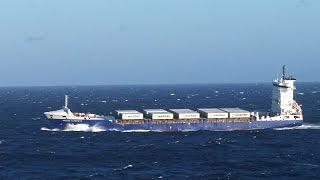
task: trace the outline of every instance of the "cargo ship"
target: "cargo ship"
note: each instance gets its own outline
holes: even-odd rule
[[[259,129],[278,128],[298,126],[302,125],[303,119],[302,108],[294,99],[294,91],[297,89],[295,84],[296,80],[293,76],[287,76],[285,66],[283,66],[282,76],[273,81],[273,86],[271,112],[267,113],[252,112],[239,108],[199,108],[194,110],[190,109],[145,109],[141,112],[136,110],[116,110],[116,116],[106,116],[89,113],[73,113],[68,107],[68,95],[65,96],[65,104],[62,109],[43,113],[47,118],[54,128],[64,128],[70,124],[85,124],[91,126],[97,126],[105,128],[106,130],[127,131],[191,131],[206,130],[219,131],[242,130],[250,130]]]

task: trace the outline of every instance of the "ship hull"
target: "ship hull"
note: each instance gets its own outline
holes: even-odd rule
[[[201,130],[220,131],[245,130],[265,129],[269,129],[289,127],[301,126],[304,120],[286,120],[278,121],[280,120],[270,121],[271,120],[265,121],[237,122],[215,122],[217,123],[210,122],[188,123],[166,123],[158,124],[152,123],[130,124],[118,124],[113,121],[105,120],[101,120],[93,121],[95,120],[77,121],[72,121],[74,122],[59,120],[50,120],[51,128],[57,128],[62,129],[71,124],[75,125],[78,124],[85,124],[89,126],[97,126],[102,127],[107,130],[124,131],[197,131]]]

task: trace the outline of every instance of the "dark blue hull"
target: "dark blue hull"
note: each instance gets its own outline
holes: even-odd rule
[[[156,124],[152,123],[132,124],[119,124],[112,121],[106,120],[93,121],[71,122],[67,122],[60,120],[50,120],[51,124],[52,124],[52,128],[57,128],[61,129],[65,128],[68,124],[85,124],[91,126],[98,126],[103,128],[107,130],[124,131],[197,131],[201,130],[220,131],[243,130],[266,129],[281,128],[288,127],[301,126],[303,122],[302,120],[296,120],[274,121],[262,121],[240,122],[221,122],[215,123],[211,122],[189,123],[176,123]]]

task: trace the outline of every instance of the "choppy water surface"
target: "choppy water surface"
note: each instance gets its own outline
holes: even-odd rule
[[[271,84],[223,85],[190,85],[168,86],[110,86],[88,87],[46,87],[24,88],[0,88],[0,179],[56,179],[60,178],[73,179],[132,179],[136,178],[149,179],[174,179],[197,178],[232,179],[236,178],[245,179],[267,178],[318,179],[320,175],[320,83],[309,84],[298,84],[297,99],[303,106],[305,121],[304,126],[293,128],[283,128],[271,130],[219,132],[202,131],[196,132],[125,132],[107,131],[100,127],[89,127],[85,125],[70,126],[63,130],[49,129],[46,121],[42,115],[43,112],[61,108],[64,94],[69,94],[71,98],[70,107],[75,111],[88,111],[100,114],[110,115],[116,109],[173,108],[225,107],[239,107],[251,110],[268,111],[271,103]]]

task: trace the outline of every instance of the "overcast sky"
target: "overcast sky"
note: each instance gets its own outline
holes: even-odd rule
[[[218,1],[212,0],[1,0],[0,5],[0,86],[70,85],[149,84],[196,83],[269,82],[280,72],[282,64],[287,64],[290,72],[294,73],[299,81],[319,81],[320,75],[320,0],[222,0]]]

